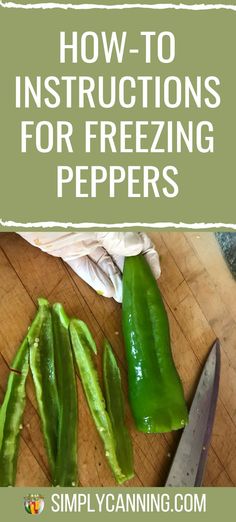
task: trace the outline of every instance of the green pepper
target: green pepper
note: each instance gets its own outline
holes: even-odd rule
[[[5,396],[0,411],[0,486],[14,486],[16,475],[16,469],[18,454],[20,434],[22,427],[22,421],[26,400],[26,393],[25,386],[29,368],[29,354],[28,335],[37,336],[41,323],[41,316],[38,312],[29,330],[28,334],[23,341],[18,350],[12,364],[12,370],[9,376]]]
[[[181,382],[174,364],[171,351],[169,325],[167,315],[159,289],[149,266],[143,255],[139,255],[126,258],[124,266],[123,281],[123,295],[122,318],[128,366],[129,398],[136,426],[140,431],[148,433],[160,432],[167,432],[182,428],[188,423],[188,414]]]
[[[69,320],[61,304],[57,303],[52,306],[52,314],[54,337],[55,349],[54,353],[57,378],[58,399],[59,407],[59,417],[58,434],[57,455],[53,484],[57,486],[68,487],[77,485],[77,423],[78,417],[77,390],[73,359],[69,334]]]
[[[72,319],[70,323],[70,331],[72,346],[74,351],[75,359],[78,368],[88,404],[98,432],[103,442],[106,456],[111,469],[117,482],[121,483],[128,479],[123,473],[118,462],[116,452],[116,443],[110,419],[107,411],[105,402],[99,382],[98,375],[91,357],[91,350],[96,354],[96,347],[93,340],[91,344],[91,334],[87,336],[87,328],[84,322],[77,319]]]
[[[115,357],[110,344],[105,339],[103,357],[103,375],[107,408],[116,442],[116,453],[119,464],[123,474],[126,476],[126,480],[130,479],[134,476],[132,442],[127,428],[125,422],[124,400],[122,388],[120,371]]]
[[[58,422],[59,413],[58,408],[58,398],[54,359],[54,350],[53,333],[51,312],[49,304],[47,300],[41,298],[38,300],[39,306],[39,312],[41,319],[40,329],[37,334],[29,332],[28,337],[30,352],[30,367],[34,383],[41,423],[49,464],[51,475],[53,478],[55,470],[55,464],[57,456],[57,444]]]

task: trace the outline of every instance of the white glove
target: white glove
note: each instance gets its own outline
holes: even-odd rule
[[[97,293],[107,297],[113,297],[117,302],[122,302],[122,274],[125,256],[131,256],[143,253],[145,256],[156,279],[160,276],[160,270],[159,257],[150,239],[146,234],[138,232],[74,232],[70,233],[66,232],[25,232],[19,234],[33,245],[38,247],[43,251],[55,256],[60,257],[69,264],[76,273],[91,286],[95,289]]]

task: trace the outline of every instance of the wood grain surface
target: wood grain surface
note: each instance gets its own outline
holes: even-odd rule
[[[183,383],[187,399],[190,405],[200,372],[210,346],[216,337],[220,339],[222,350],[222,365],[219,397],[204,483],[207,486],[236,486],[236,285],[227,268],[213,234],[190,232],[186,233],[166,232],[150,234],[160,254],[162,273],[159,284],[169,316],[174,358]],[[35,313],[38,296],[44,296],[52,302],[59,301],[63,303],[68,314],[79,317],[88,324],[98,345],[98,365],[100,370],[102,341],[106,336],[112,345],[119,361],[126,395],[127,391],[126,367],[121,326],[121,306],[112,300],[100,297],[66,265],[59,259],[50,256],[31,246],[14,233],[0,233],[0,401],[3,396],[13,356]],[[179,432],[162,435],[147,435],[137,432],[134,426],[127,401],[126,402],[127,417],[133,441],[135,464],[135,477],[125,486],[159,486],[163,485],[180,436]],[[33,386],[29,378],[27,386],[27,401],[20,445],[17,479],[17,486],[49,486],[48,466],[43,444]],[[79,477],[82,486],[116,486],[104,456],[103,448],[92,421],[80,383],[78,378],[79,412],[78,446],[79,450]]]

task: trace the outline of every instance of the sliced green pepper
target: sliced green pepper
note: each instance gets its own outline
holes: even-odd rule
[[[70,332],[72,344],[77,365],[89,407],[97,429],[100,436],[103,442],[106,456],[111,469],[118,483],[123,483],[126,479],[118,463],[116,452],[116,444],[110,419],[106,407],[105,402],[99,382],[98,375],[91,357],[91,349],[95,353],[94,340],[91,346],[90,337],[86,333],[85,324],[77,319],[72,319],[70,323]]]
[[[49,464],[51,475],[53,478],[55,471],[55,464],[57,456],[57,444],[58,422],[59,413],[58,406],[58,396],[55,371],[54,354],[54,347],[52,321],[51,313],[49,304],[47,300],[41,298],[38,300],[39,306],[39,313],[42,319],[40,329],[36,337],[35,332],[28,332],[28,339],[30,351],[30,367],[34,383],[41,423]]]
[[[57,381],[59,408],[59,416],[58,437],[57,456],[53,483],[57,486],[76,486],[78,481],[77,478],[77,423],[78,417],[77,390],[73,359],[68,328],[69,326],[69,320],[61,304],[58,303],[52,306],[52,313],[54,337],[55,349],[55,363],[57,375]]]
[[[115,357],[110,344],[106,340],[104,344],[103,361],[103,375],[105,388],[105,392],[107,408],[110,418],[116,442],[116,453],[119,464],[123,474],[126,476],[126,480],[130,479],[134,476],[132,442],[127,428],[125,422],[124,400],[122,388],[120,371]]]
[[[18,350],[12,364],[12,370],[9,376],[5,396],[0,411],[0,486],[14,486],[16,475],[16,469],[18,454],[20,434],[22,427],[22,421],[26,400],[26,393],[25,386],[29,368],[29,353],[28,336],[26,336]],[[41,323],[41,316],[38,312],[27,335],[37,336]]]
[[[142,255],[125,258],[123,281],[123,304],[122,308],[123,326],[128,366],[129,392],[130,403],[136,425],[139,430],[148,433],[172,431],[184,427],[188,421],[188,414],[183,392],[183,388],[173,361],[171,350],[168,317],[156,281],[146,260]]]

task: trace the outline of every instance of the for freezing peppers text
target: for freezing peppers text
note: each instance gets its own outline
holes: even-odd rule
[[[176,76],[173,65],[178,56],[178,44],[172,31],[151,31],[143,30],[136,34],[134,46],[127,31],[111,32],[100,31],[70,32],[60,31],[58,40],[59,46],[58,60],[62,67],[62,74],[58,76],[17,76],[15,80],[15,105],[17,109],[34,110],[35,119],[25,119],[20,122],[20,146],[22,154],[33,153],[46,154],[55,153],[63,159],[56,167],[56,194],[58,198],[68,195],[78,198],[95,198],[104,195],[114,198],[126,193],[129,198],[152,197],[175,198],[179,193],[179,174],[178,159],[180,154],[212,154],[215,150],[215,124],[206,116],[221,105],[220,80],[213,72],[208,76],[192,75]],[[53,121],[38,118],[39,110],[53,110]],[[150,74],[133,74],[137,64],[142,64]],[[127,75],[119,74],[119,65],[127,62]],[[58,109],[68,109],[68,119],[56,118],[62,113]],[[101,76],[97,74],[96,63],[103,64]],[[186,117],[182,120],[179,116],[179,109],[186,110]],[[68,67],[73,74],[63,74],[63,64]],[[158,74],[158,68],[164,68],[168,74]],[[86,76],[80,69],[86,63]],[[146,118],[151,108],[152,118]],[[204,119],[200,115],[200,110],[204,110]],[[112,74],[116,65],[116,75]],[[134,111],[138,109],[138,119]],[[171,110],[174,118],[170,119]],[[191,116],[188,120],[188,111]]]

